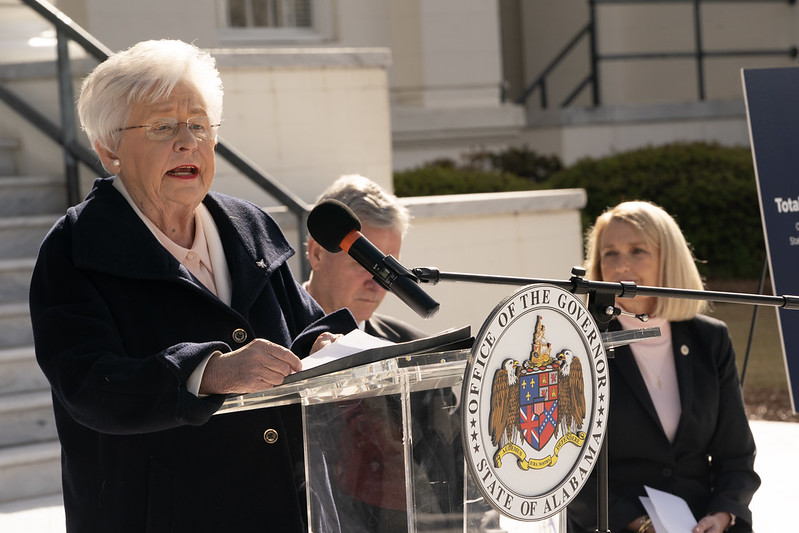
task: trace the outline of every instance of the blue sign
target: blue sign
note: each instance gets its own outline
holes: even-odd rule
[[[799,177],[799,67],[765,69],[743,69],[742,73],[751,143],[763,225],[772,284],[776,295],[799,295]],[[793,410],[799,405],[799,353],[799,310],[778,309],[778,321]]]

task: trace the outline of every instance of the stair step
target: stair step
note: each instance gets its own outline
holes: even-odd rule
[[[0,178],[0,215],[5,217],[35,215],[64,212],[66,208],[66,186],[63,178],[42,176],[6,176]]]
[[[0,304],[0,349],[13,348],[33,345],[33,337],[29,309],[27,301],[21,301],[9,303]]]
[[[0,349],[0,395],[6,395],[14,393],[28,392],[49,390],[49,383],[36,362],[34,348],[29,346]]]
[[[35,262],[35,258],[21,258],[19,259],[0,259],[0,302],[21,301],[27,301],[28,297],[31,277]]]
[[[40,442],[51,441],[57,438],[57,434],[52,405],[51,395],[49,391],[21,393],[0,396],[0,427],[4,428],[0,434],[0,447],[15,446]]]
[[[61,489],[60,444],[55,439],[54,441],[0,448],[0,502],[4,502],[59,493]]]
[[[42,241],[51,227],[60,216],[55,214],[46,215],[11,217],[0,218],[0,257],[7,259],[29,258],[37,256],[39,247]]]
[[[64,179],[42,176],[16,176],[18,141],[4,138],[0,141],[0,502],[9,502],[58,494],[61,490],[60,446],[58,441],[49,384],[35,360],[28,302],[30,280],[41,241],[52,226],[65,210],[66,204]]]

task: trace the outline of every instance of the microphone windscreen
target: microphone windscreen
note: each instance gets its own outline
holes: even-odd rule
[[[307,225],[310,235],[324,248],[333,254],[341,251],[340,245],[343,239],[352,231],[361,229],[361,225],[357,216],[347,205],[337,200],[329,199],[321,202],[312,209],[308,216]]]

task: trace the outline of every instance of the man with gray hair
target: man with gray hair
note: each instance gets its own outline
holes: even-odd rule
[[[335,501],[341,530],[350,533],[392,533],[408,531],[402,442],[401,406],[395,394],[332,404],[328,425],[332,434],[338,437],[338,457],[329,457],[331,468],[331,496]],[[437,526],[458,524],[462,503],[462,476],[457,475],[463,464],[458,452],[459,424],[452,413],[457,400],[450,388],[414,392],[410,395],[413,414],[414,450],[418,463],[415,474],[427,480],[416,485],[426,492],[422,498],[417,494],[416,511],[424,515],[437,517]],[[344,252],[330,253],[311,237],[306,246],[312,274],[304,286],[325,311],[349,308],[362,330],[368,334],[394,342],[403,342],[425,337],[424,333],[397,319],[374,313],[387,293],[369,272]],[[348,206],[360,220],[362,234],[385,254],[398,258],[403,238],[409,227],[410,216],[406,208],[376,183],[360,175],[345,175],[336,180],[317,200],[317,204],[325,200],[335,199]]]
[[[330,253],[310,236],[307,245],[307,253],[312,272],[304,287],[327,313],[347,307],[352,313],[362,330],[371,335],[395,342],[401,342],[422,338],[425,334],[400,320],[374,313],[387,293],[373,278],[371,274],[346,253]],[[368,178],[358,175],[345,175],[336,180],[317,200],[317,204],[325,200],[334,199],[346,204],[357,216],[361,222],[361,233],[385,254],[398,258],[402,241],[409,227],[410,217],[408,210],[392,195]]]

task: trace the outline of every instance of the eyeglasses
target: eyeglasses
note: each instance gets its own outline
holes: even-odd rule
[[[165,141],[173,139],[177,135],[180,125],[185,124],[188,130],[193,134],[196,139],[203,141],[208,141],[213,139],[213,129],[219,127],[221,124],[211,124],[209,117],[192,117],[184,122],[173,118],[163,118],[155,119],[152,123],[141,125],[124,127],[116,131],[123,131],[132,129],[145,128],[145,134],[148,139],[154,141]]]

